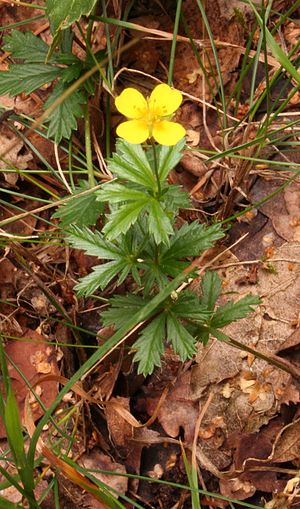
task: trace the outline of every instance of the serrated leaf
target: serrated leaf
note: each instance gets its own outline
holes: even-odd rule
[[[166,315],[161,314],[151,321],[143,330],[138,340],[134,344],[132,348],[136,350],[133,361],[138,362],[138,374],[142,374],[146,376],[152,373],[155,367],[161,365],[161,357],[164,351],[164,341],[166,334]]]
[[[100,259],[113,259],[120,258],[122,255],[120,248],[112,243],[105,239],[101,233],[97,231],[93,232],[89,228],[85,227],[79,227],[74,225],[69,227],[68,232],[67,239],[74,248],[84,250],[87,254],[92,256],[96,256]]]
[[[179,163],[182,157],[182,153],[186,145],[185,138],[181,139],[175,146],[160,146],[158,150],[159,154],[158,155],[158,172],[160,181],[163,183],[166,179],[171,170]]]
[[[4,50],[11,53],[14,58],[22,59],[27,63],[44,63],[46,59],[47,53],[49,48],[47,44],[39,37],[35,36],[32,32],[22,32],[18,30],[12,30],[10,35],[5,37],[5,41]]]
[[[118,139],[116,146],[117,153],[114,154],[110,160],[108,166],[111,172],[117,175],[121,178],[144,186],[150,189],[156,189],[156,183],[154,175],[148,160],[144,151],[140,145],[130,144],[124,140]]]
[[[95,192],[92,192],[83,196],[77,196],[75,195],[89,189],[88,183],[85,181],[81,181],[74,192],[74,198],[70,199],[66,204],[62,206],[54,213],[52,217],[60,219],[60,226],[63,228],[71,224],[75,224],[79,226],[85,226],[94,225],[101,214],[104,208],[102,203],[98,201]]]
[[[77,291],[79,296],[86,296],[91,295],[98,289],[104,289],[108,284],[123,268],[126,262],[122,260],[114,260],[110,262],[103,264],[94,267],[92,272],[83,278],[80,279],[78,284],[74,287]]]
[[[176,230],[174,235],[170,242],[170,246],[164,253],[162,257],[162,263],[164,263],[175,258],[178,259],[185,258],[189,256],[198,256],[205,250],[212,246],[216,240],[221,239],[224,235],[221,225],[217,224],[211,226],[207,226],[200,224],[196,221],[190,224],[184,224],[180,229]]]
[[[187,359],[192,357],[196,352],[196,347],[195,340],[187,330],[181,323],[177,318],[174,313],[169,312],[167,316],[167,340],[171,342],[175,353],[179,354],[181,360],[184,361]]]
[[[83,110],[81,105],[86,104],[86,98],[80,90],[77,90],[65,98],[49,115],[47,121],[49,122],[48,131],[48,137],[53,138],[57,144],[64,138],[70,138],[72,131],[77,128],[77,119],[83,117]],[[62,94],[68,89],[67,85],[61,82],[58,82],[53,91],[44,105],[45,109],[52,105],[57,98],[62,96]]]
[[[192,320],[199,323],[205,323],[208,321],[212,314],[202,302],[197,295],[190,291],[187,290],[178,294],[177,300],[174,301],[171,309],[174,314],[179,317]]]
[[[23,92],[28,94],[46,84],[51,82],[60,76],[62,68],[52,66],[44,64],[20,64],[16,65],[11,65],[8,71],[0,71],[0,95],[10,94],[11,96],[15,96]]]
[[[103,229],[103,231],[107,236],[107,238],[111,240],[117,238],[122,234],[127,232],[131,225],[135,223],[142,211],[148,203],[148,198],[144,196],[144,201],[136,201],[132,203],[126,204],[111,214],[108,222]]]
[[[261,300],[258,296],[247,295],[236,302],[231,301],[222,306],[218,307],[210,322],[210,326],[214,328],[221,328],[229,324],[234,321],[241,319],[245,317],[250,313],[254,311],[252,306],[260,304]]]
[[[67,83],[69,83],[78,79],[82,71],[82,62],[77,62],[73,64],[62,70],[61,74],[61,78],[62,82]]]
[[[202,297],[201,301],[203,305],[207,307],[208,310],[213,311],[215,307],[216,302],[221,292],[221,280],[217,273],[213,272],[207,271],[202,279],[201,285],[202,293]]]
[[[96,193],[99,200],[103,201],[107,201],[110,203],[119,203],[129,201],[145,201],[150,199],[150,196],[141,191],[134,189],[130,189],[130,187],[114,182],[110,182],[105,185]]]
[[[163,194],[163,198],[166,210],[173,213],[173,216],[175,216],[180,208],[187,208],[191,206],[191,202],[188,193],[182,190],[181,186],[172,185],[168,185],[165,189],[165,193]]]
[[[97,0],[63,0],[65,1],[57,0],[47,0],[46,5],[46,12],[51,24],[52,31],[55,32],[59,29],[65,29],[72,25],[74,22],[79,20],[82,15],[89,15],[96,4]]]
[[[162,243],[169,244],[169,236],[173,234],[173,228],[169,218],[158,201],[153,199],[148,206],[148,211],[149,215],[148,219],[149,227],[149,231],[154,237],[156,243],[158,244]]]
[[[104,326],[108,326],[113,325],[117,328],[123,327],[123,326],[127,321],[129,316],[133,315],[149,302],[149,299],[138,296],[133,294],[129,294],[125,296],[115,296],[110,300],[111,308],[104,310],[101,314],[102,321]]]

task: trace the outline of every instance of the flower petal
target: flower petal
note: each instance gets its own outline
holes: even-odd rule
[[[186,132],[184,128],[181,124],[174,122],[164,121],[160,121],[162,122],[158,122],[154,125],[152,133],[155,140],[160,144],[170,146],[174,145],[178,142],[185,136]]]
[[[116,132],[119,137],[124,138],[128,142],[134,144],[139,144],[145,142],[149,136],[149,130],[146,122],[142,120],[130,120],[120,124],[117,128]]]
[[[128,118],[134,119],[138,119],[143,117],[147,112],[147,101],[139,91],[133,88],[125,88],[122,92],[115,100],[115,105],[118,111]]]
[[[149,104],[149,108],[150,112],[154,112],[160,116],[166,116],[170,115],[176,111],[179,107],[182,101],[182,94],[178,90],[172,89],[169,85],[165,84],[158,84],[153,90],[150,96]]]

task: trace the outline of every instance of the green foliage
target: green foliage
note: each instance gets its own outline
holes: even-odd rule
[[[130,275],[133,279],[138,295],[116,296],[111,299],[109,308],[101,313],[104,326],[113,325],[118,329],[125,327],[129,316],[134,316],[148,307],[150,296],[165,292],[171,279],[180,277],[189,264],[188,257],[198,256],[225,235],[220,224],[204,225],[197,221],[175,228],[175,221],[179,208],[190,205],[186,195],[180,188],[167,184],[168,174],[180,159],[184,144],[184,140],[173,147],[159,147],[156,155],[152,153],[153,147],[145,148],[119,140],[117,144],[117,151],[109,161],[109,167],[116,177],[95,193],[96,199],[108,205],[106,223],[101,232],[92,230],[83,225],[74,225],[68,227],[68,240],[72,246],[84,250],[87,254],[98,257],[99,263],[90,274],[80,279],[76,287],[79,295],[91,295],[99,289],[104,289],[114,279],[118,286]],[[183,360],[192,358],[196,351],[197,341],[207,342],[210,334],[235,320],[246,316],[259,301],[256,297],[248,296],[237,302],[230,302],[216,308],[216,303],[221,291],[221,281],[216,273],[207,272],[203,277],[201,297],[188,290],[168,295],[156,310],[155,317],[145,324],[133,346],[135,360],[138,364],[138,372],[147,375],[160,364],[165,342],[171,342],[174,351]],[[70,224],[72,217],[72,205],[67,205],[66,216]],[[74,222],[78,216],[74,212]]]
[[[28,94],[46,84],[51,83],[54,79],[58,78],[61,73],[61,69],[57,67],[51,66],[44,64],[17,64],[10,66],[9,71],[0,71],[0,95],[9,94],[15,96],[23,92]]]
[[[52,32],[55,33],[59,29],[65,29],[72,25],[74,22],[79,20],[82,15],[86,15],[90,14],[93,8],[96,4],[97,0],[63,0],[65,1],[57,0],[46,0],[46,12],[51,24]]]
[[[253,311],[252,306],[261,303],[258,297],[249,295],[236,302],[231,301],[215,309],[215,304],[212,303],[217,291],[212,299],[213,293],[209,283],[215,285],[219,292],[221,281],[217,273],[207,273],[204,278],[202,287],[208,289],[210,298],[205,294],[201,297],[188,290],[182,292],[178,294],[172,294],[161,306],[157,311],[157,317],[144,327],[137,340],[132,347],[135,352],[134,360],[139,363],[138,372],[148,376],[156,366],[160,366],[160,360],[165,341],[170,342],[175,352],[180,356],[181,360],[192,358],[196,351],[197,341],[207,342],[208,338],[211,333],[215,335],[216,329],[221,328],[235,320],[243,318]],[[123,326],[129,313],[134,314],[148,303],[141,296],[132,295],[111,298],[111,307],[102,313],[103,322],[105,326],[114,325],[118,328]]]
[[[182,141],[174,147],[162,147],[159,154],[159,164],[158,169],[159,183],[157,182],[153,166],[154,162],[151,154],[139,145],[130,144],[123,140],[119,140],[117,144],[117,151],[109,161],[109,169],[120,179],[105,184],[102,189],[97,192],[99,200],[108,202],[113,205],[118,205],[111,213],[103,231],[109,239],[117,239],[121,234],[125,234],[142,216],[146,218],[148,231],[157,244],[161,243],[169,245],[170,239],[174,232],[172,221],[180,206],[187,206],[188,202],[186,193],[179,192],[177,187],[167,185],[165,181],[169,172],[180,158],[184,145]]]
[[[83,111],[81,105],[85,104],[86,98],[81,90],[77,90],[72,94],[66,97],[49,115],[47,121],[49,122],[48,131],[48,137],[54,138],[55,142],[59,143],[62,138],[70,138],[72,132],[77,126],[77,119],[83,116]],[[68,86],[60,81],[55,87],[52,93],[44,105],[45,109],[51,106],[57,98],[61,97],[63,93],[67,90]]]
[[[134,343],[133,347],[136,351],[133,361],[138,362],[138,373],[148,374],[152,372],[155,366],[160,367],[161,365],[161,360],[164,350],[164,341],[166,333],[166,316],[162,313],[151,321],[150,324],[145,327],[140,335],[139,339]]]
[[[103,211],[103,204],[96,200],[96,196],[95,193],[90,193],[83,196],[77,196],[78,194],[88,190],[89,186],[86,181],[80,180],[77,188],[75,189],[73,198],[68,201],[55,212],[52,217],[60,219],[60,227],[65,228],[71,224],[75,224],[79,226],[86,226],[95,225],[98,218]]]
[[[105,239],[102,233],[98,232],[94,233],[87,228],[74,226],[69,228],[69,232],[68,239],[70,243],[80,249],[83,249],[88,255],[97,256],[101,259],[108,259],[112,261],[97,266],[93,268],[93,272],[81,279],[76,286],[79,295],[91,295],[99,288],[104,289],[114,277],[118,275],[118,284],[121,284],[130,272],[138,284],[141,283],[138,274],[139,262],[134,252],[128,252],[126,244],[121,242],[116,245]]]
[[[24,60],[24,62],[29,63],[43,63],[45,62],[48,50],[48,46],[41,38],[36,36],[31,32],[22,32],[17,30],[13,30],[10,36],[6,36],[4,40],[5,41],[4,50],[8,52],[12,53],[13,57],[15,58]]]
[[[209,325],[214,328],[221,328],[233,322],[245,317],[248,314],[254,311],[252,306],[260,304],[260,300],[257,296],[247,295],[236,302],[230,301],[224,305],[219,307],[214,314]]]
[[[60,51],[53,52],[49,58],[49,46],[38,37],[29,32],[25,33],[14,30],[5,39],[5,50],[11,52],[13,59],[20,59],[24,63],[10,64],[8,71],[0,71],[0,95],[8,94],[15,96],[23,92],[28,94],[47,84],[51,84],[54,80],[58,80],[44,107],[46,109],[65,93],[70,85],[77,80],[84,69],[86,64],[70,53],[64,53]],[[48,136],[53,138],[57,144],[64,138],[70,138],[72,131],[77,128],[77,119],[83,116],[82,105],[86,104],[87,99],[85,87],[82,87],[66,97],[49,115],[47,121],[49,123]]]

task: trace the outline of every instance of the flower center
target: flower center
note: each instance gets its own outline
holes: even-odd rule
[[[158,105],[156,99],[154,99],[150,100],[148,97],[147,102],[147,109],[145,112],[144,119],[147,123],[148,127],[151,129],[155,123],[160,122],[163,117],[167,116],[167,107],[165,106]]]

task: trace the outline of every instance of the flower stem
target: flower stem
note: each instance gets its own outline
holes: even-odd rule
[[[158,162],[157,157],[156,146],[154,141],[151,137],[151,144],[153,152],[154,170],[157,183],[157,191],[159,196],[161,192],[161,187],[160,182],[158,168]]]

